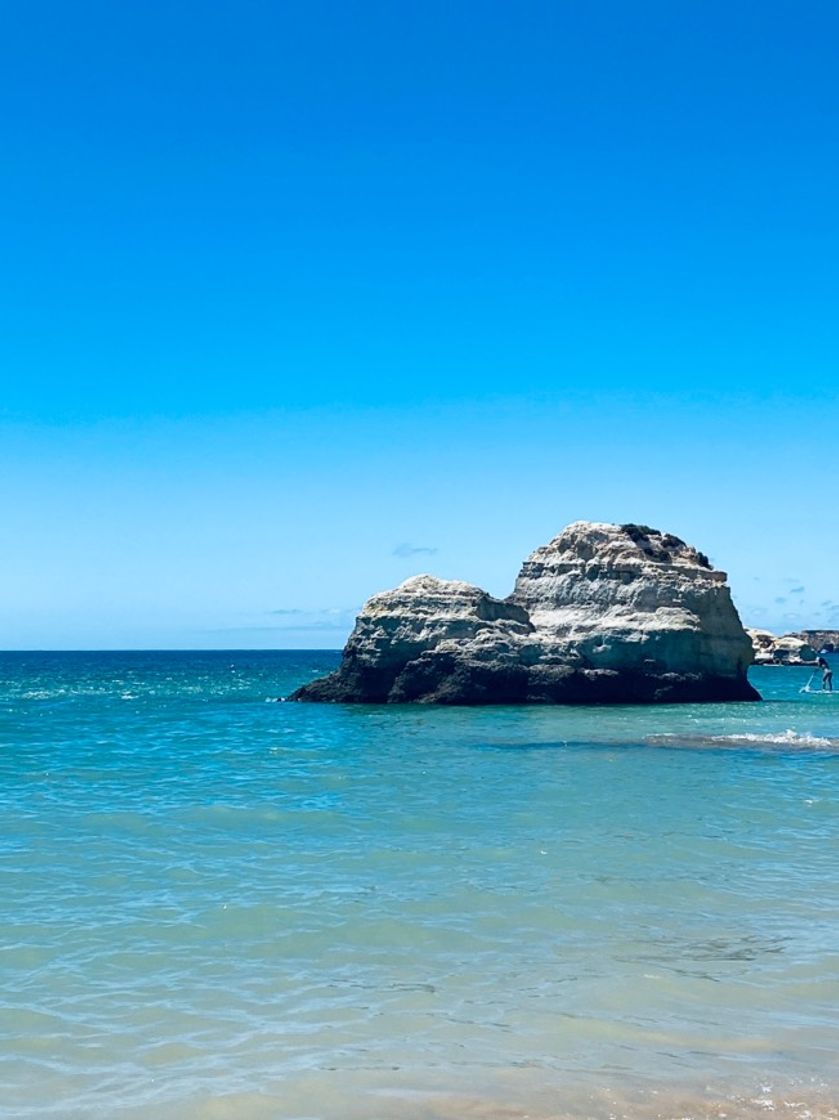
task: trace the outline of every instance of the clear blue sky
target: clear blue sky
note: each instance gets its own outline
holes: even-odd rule
[[[339,646],[367,595],[425,569],[508,593],[521,558],[575,518],[647,522],[689,538],[728,571],[744,621],[776,628],[839,623],[837,469],[839,150],[836,5],[801,2],[399,3],[158,2],[57,3],[6,5],[0,56],[3,120],[0,394],[0,646],[7,648]]]

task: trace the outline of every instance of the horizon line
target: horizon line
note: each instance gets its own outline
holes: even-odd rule
[[[284,652],[309,653],[342,652],[343,646],[333,647],[130,647],[90,647],[68,648],[24,647],[0,649],[0,656],[11,653],[197,653],[201,652],[236,653],[269,653]]]

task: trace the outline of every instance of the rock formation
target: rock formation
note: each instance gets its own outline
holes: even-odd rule
[[[300,688],[291,700],[379,703],[417,701],[456,704],[522,703],[682,702],[760,699],[746,677],[754,652],[733,605],[724,573],[713,569],[705,556],[674,536],[641,526],[576,522],[525,560],[511,595],[502,601],[471,585],[425,575],[412,578],[393,590],[376,594],[363,606],[337,672]]]
[[[803,634],[787,634],[780,637],[769,631],[765,630],[747,628],[746,632],[753,645],[756,665],[805,665],[814,663],[818,653]]]

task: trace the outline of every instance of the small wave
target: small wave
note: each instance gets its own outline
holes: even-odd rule
[[[664,734],[648,736],[645,740],[648,745],[697,747],[701,746],[718,747],[759,746],[822,749],[839,749],[839,738],[818,736],[788,729],[782,732],[742,733],[720,734],[716,735],[678,734]]]

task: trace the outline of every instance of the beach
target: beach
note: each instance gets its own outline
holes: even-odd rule
[[[798,693],[808,670],[752,670],[765,704],[579,708],[535,706],[486,709],[279,704],[274,699],[337,663],[337,653],[2,654],[0,1072],[5,1115],[16,1118],[362,1118],[504,1117],[833,1115],[838,1096],[839,890],[835,874],[839,748],[832,698]]]

